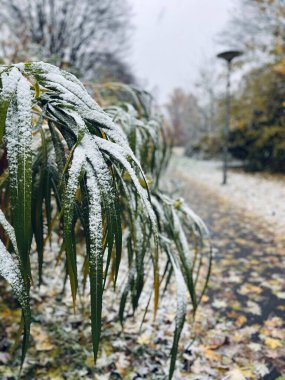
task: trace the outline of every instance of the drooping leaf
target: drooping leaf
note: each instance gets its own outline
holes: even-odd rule
[[[16,297],[22,308],[23,316],[24,336],[23,338],[22,355],[21,363],[23,364],[28,347],[29,343],[31,317],[29,299],[29,291],[26,285],[18,263],[18,264],[14,261],[11,255],[7,250],[4,245],[0,239],[0,274],[11,286]],[[6,219],[1,209],[0,212],[0,223],[4,229],[12,244],[17,258],[20,263],[20,257],[18,251],[15,233],[13,228],[10,224]]]
[[[31,216],[31,197],[32,175],[32,115],[32,111],[30,83],[22,76],[17,83],[16,98],[14,98],[8,110],[6,122],[7,136],[7,144],[9,171],[10,189],[12,213],[13,224],[15,231],[18,247],[21,259],[21,264],[26,284],[31,276],[30,269],[29,253],[32,235]]]
[[[102,298],[103,292],[103,263],[102,240],[102,212],[100,202],[98,202],[100,195],[99,189],[94,175],[93,168],[89,166],[87,169],[87,185],[89,197],[89,224],[88,222],[89,236],[87,249],[89,260],[91,307],[91,316],[92,336],[94,356],[95,362],[97,357],[99,347],[101,331]]]

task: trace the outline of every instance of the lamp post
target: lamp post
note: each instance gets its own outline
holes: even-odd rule
[[[216,56],[219,58],[224,59],[227,63],[228,70],[227,75],[226,95],[225,112],[225,119],[224,134],[223,157],[223,180],[222,184],[225,185],[227,182],[228,155],[228,145],[229,131],[231,111],[231,100],[230,89],[231,81],[230,83],[231,69],[231,64],[233,59],[243,54],[241,51],[233,50],[231,51],[226,51],[221,53]]]

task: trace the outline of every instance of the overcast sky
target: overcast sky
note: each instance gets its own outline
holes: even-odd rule
[[[229,19],[229,10],[233,8],[234,0],[129,0],[133,4],[134,22],[135,29],[132,44],[132,64],[135,72],[142,84],[150,90],[154,90],[160,103],[164,103],[171,91],[177,86],[191,91],[198,76],[199,68],[205,64],[209,64],[209,59],[215,56],[220,48],[215,40],[217,33],[221,31]]]

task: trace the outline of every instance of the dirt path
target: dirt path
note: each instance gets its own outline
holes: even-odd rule
[[[181,184],[179,190],[190,205],[206,222],[211,232],[215,254],[210,285],[198,316],[198,322],[195,328],[203,353],[198,355],[190,350],[189,371],[198,375],[192,379],[260,379],[273,380],[285,375],[285,333],[284,326],[285,304],[285,238],[273,232],[274,228],[268,224],[268,220],[261,218],[259,213],[248,212],[245,202],[240,202],[217,192],[217,188],[206,182],[201,181],[202,173],[198,179],[193,179],[181,165],[171,169],[175,182]],[[229,367],[233,368],[228,372]]]

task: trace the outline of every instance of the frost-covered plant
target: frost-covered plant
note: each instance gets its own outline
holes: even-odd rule
[[[177,292],[177,306],[176,325],[171,353],[171,360],[169,378],[173,375],[177,353],[178,342],[185,322],[189,294],[192,305],[192,311],[194,315],[206,289],[210,273],[212,257],[207,228],[203,222],[185,203],[183,199],[171,196],[160,189],[160,183],[161,175],[167,167],[171,152],[170,143],[162,117],[157,112],[149,93],[132,87],[116,83],[95,85],[95,95],[104,105],[104,109],[123,130],[127,136],[131,147],[142,166],[147,178],[152,206],[155,212],[158,229],[158,242],[159,256],[165,257],[163,261],[164,268],[162,278],[158,279],[159,284],[164,282],[164,292],[170,283],[171,277],[175,275]],[[153,250],[152,241],[148,238],[151,234],[149,226],[143,223],[141,215],[133,216],[136,221],[135,226],[127,237],[129,241],[127,245],[130,270],[128,280],[123,293],[120,305],[120,318],[122,322],[127,296],[130,292],[134,311],[138,305],[140,295],[144,281],[144,259],[146,252]],[[123,209],[128,209],[126,204]],[[153,263],[157,262],[153,257]],[[134,195],[129,193],[130,198]]]
[[[59,252],[66,251],[66,268],[70,283],[74,307],[78,288],[77,252],[76,243],[82,236],[86,246],[86,256],[84,268],[84,278],[89,275],[90,285],[92,338],[95,360],[98,353],[101,329],[102,299],[107,276],[116,284],[121,261],[122,247],[126,247],[130,268],[128,280],[121,299],[119,314],[122,322],[129,292],[134,310],[138,305],[145,280],[144,265],[147,257],[151,257],[153,266],[155,313],[158,305],[160,285],[164,279],[167,285],[173,271],[177,281],[177,308],[176,327],[172,351],[170,378],[173,374],[179,339],[185,319],[188,292],[191,298],[194,314],[204,290],[210,264],[209,256],[206,271],[201,271],[205,263],[202,246],[202,238],[207,229],[197,216],[180,201],[173,200],[159,190],[159,177],[167,162],[169,154],[160,118],[154,113],[146,94],[133,89],[125,89],[129,96],[115,96],[115,103],[105,100],[105,110],[97,104],[74,76],[46,63],[40,62],[4,66],[0,67],[1,83],[0,112],[0,137],[3,154],[1,160],[8,163],[0,180],[1,204],[0,223],[2,227],[0,245],[0,273],[11,285],[23,311],[22,324],[24,331],[22,363],[28,347],[31,316],[29,302],[29,295],[32,278],[30,259],[31,244],[34,239],[38,256],[38,278],[41,283],[45,241],[56,231],[59,238]],[[165,253],[165,259],[161,260],[166,269],[161,279],[159,272],[159,256]],[[195,243],[196,251],[188,244],[188,237]],[[198,276],[203,272],[204,282],[198,282]],[[78,222],[82,228],[78,234]]]

